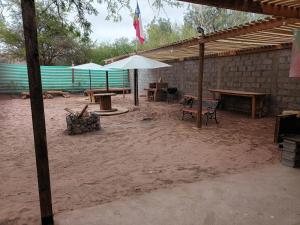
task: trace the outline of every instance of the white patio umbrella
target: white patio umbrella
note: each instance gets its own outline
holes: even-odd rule
[[[134,69],[134,104],[137,105],[139,104],[138,97],[138,69],[153,69],[157,68],[170,67],[171,65],[158,61],[141,56],[137,55],[134,55],[127,58],[105,65],[104,68],[117,69]]]
[[[89,63],[85,64],[69,67],[73,69],[85,70],[89,70],[89,75],[90,87],[90,91],[92,86],[91,77],[91,70],[100,71],[105,71],[106,73],[106,88],[108,92],[108,71],[112,70],[108,68],[105,68],[102,66],[98,64],[92,63]]]

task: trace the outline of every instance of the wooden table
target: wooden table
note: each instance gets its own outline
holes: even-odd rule
[[[94,94],[95,99],[99,98],[100,107],[100,111],[113,111],[112,107],[111,106],[111,96],[115,96],[117,94],[115,93],[102,93],[100,94]]]
[[[85,93],[89,96],[90,100],[90,102],[95,103],[96,101],[94,95],[97,94],[105,93],[129,93],[130,91],[130,89],[128,88],[109,88],[109,91],[107,92],[107,90],[105,89],[90,89],[92,90],[88,89],[83,92]]]
[[[251,92],[241,91],[233,90],[215,89],[208,89],[209,91],[213,93],[214,98],[215,98],[215,94],[218,93],[221,95],[239,96],[243,97],[247,97],[252,99],[251,103],[251,117],[254,119],[256,116],[256,101],[258,97],[264,97],[268,94],[264,93]]]

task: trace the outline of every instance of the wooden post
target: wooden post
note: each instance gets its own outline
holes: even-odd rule
[[[33,129],[37,172],[39,195],[40,206],[42,225],[54,225],[53,218],[51,192],[49,168],[46,134],[44,109],[42,89],[40,66],[39,58],[36,23],[34,0],[21,0],[21,5],[23,22],[24,36],[25,40],[26,56],[28,75],[30,94]]]
[[[74,63],[72,61],[72,85],[74,85],[75,78],[74,80],[75,77],[74,76],[74,70],[73,66],[74,68]]]
[[[92,85],[91,76],[91,70],[89,70],[89,81],[90,91],[92,89]]]
[[[204,32],[202,28],[200,26],[198,29],[199,34],[200,32],[199,41],[199,61],[198,80],[198,101],[199,101],[197,113],[197,127],[200,128],[202,127],[202,101],[203,83],[203,76],[204,58],[204,47],[205,49],[204,40]]]
[[[252,119],[255,119],[256,115],[256,99],[255,95],[252,96],[252,100],[251,115]]]
[[[136,69],[134,69],[134,105],[137,106],[139,105],[138,92],[138,70]]]
[[[106,92],[109,92],[109,86],[108,75],[108,71],[106,71]]]

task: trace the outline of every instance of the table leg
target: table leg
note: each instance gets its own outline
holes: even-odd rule
[[[256,111],[256,100],[255,96],[252,96],[252,119],[255,119]]]
[[[112,110],[111,103],[111,97],[109,96],[101,96],[100,99],[100,110],[108,110],[106,111]]]

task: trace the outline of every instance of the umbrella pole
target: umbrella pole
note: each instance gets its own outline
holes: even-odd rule
[[[105,71],[106,83],[106,92],[109,92],[108,77],[108,71]]]
[[[134,105],[137,106],[139,105],[138,92],[138,70],[136,69],[134,69]]]
[[[92,87],[91,76],[91,70],[89,70],[89,78],[90,84],[89,82],[90,89],[91,91]]]
[[[122,75],[123,75],[122,78],[123,76],[122,82],[123,80],[123,99],[125,99],[125,95],[124,82],[124,69]]]

